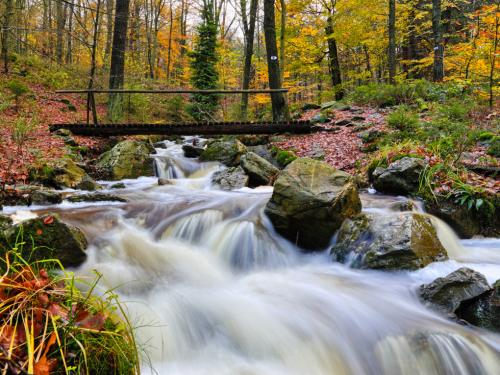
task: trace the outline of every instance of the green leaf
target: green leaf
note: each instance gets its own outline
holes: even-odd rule
[[[476,200],[476,206],[475,204],[476,210],[480,210],[479,209],[483,204],[484,203],[483,199],[480,198]]]
[[[475,201],[471,198],[468,202],[467,206],[469,210],[473,207],[474,202]]]

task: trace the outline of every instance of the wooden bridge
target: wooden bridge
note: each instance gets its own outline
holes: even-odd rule
[[[87,94],[87,103],[86,122],[78,123],[67,123],[53,124],[49,127],[51,132],[61,129],[70,130],[74,135],[91,136],[100,136],[104,137],[130,135],[210,135],[233,134],[272,134],[285,133],[302,134],[309,133],[323,129],[312,125],[310,121],[301,120],[279,121],[281,122],[268,121],[206,122],[165,123],[161,124],[153,123],[99,123],[95,101],[95,94],[108,94],[112,93],[129,94],[196,94],[211,95],[220,94],[224,95],[245,94],[262,94],[287,93],[288,89],[275,89],[271,90],[60,90],[55,92],[62,94]]]

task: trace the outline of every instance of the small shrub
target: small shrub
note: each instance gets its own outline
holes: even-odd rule
[[[409,110],[405,107],[400,107],[397,109],[388,116],[387,120],[390,127],[397,129],[401,131],[411,131],[417,128],[419,124],[419,120],[417,115]]]
[[[465,101],[452,100],[438,108],[438,112],[441,117],[448,119],[452,121],[467,121],[467,118],[472,108],[472,103]]]
[[[19,108],[19,101],[21,97],[25,94],[29,92],[29,90],[27,86],[21,82],[16,80],[12,80],[7,83],[6,88],[13,94],[15,101],[16,105],[16,109]]]
[[[487,154],[495,157],[500,158],[500,137],[497,136],[491,140],[490,144],[487,150]]]

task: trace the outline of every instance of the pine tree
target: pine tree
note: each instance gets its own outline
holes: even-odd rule
[[[205,1],[202,11],[201,18],[201,23],[197,28],[197,36],[194,50],[190,53],[191,59],[190,65],[192,72],[191,82],[194,88],[201,90],[207,90],[216,89],[219,77],[216,65],[218,61],[217,48],[217,40],[218,26],[216,21],[213,1]],[[218,95],[194,94],[191,98],[190,115],[197,121],[208,121],[213,119],[214,115],[218,108]]]

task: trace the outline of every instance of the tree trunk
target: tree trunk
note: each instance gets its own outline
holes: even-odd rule
[[[125,53],[127,33],[127,29],[129,10],[129,0],[116,0],[116,5],[113,38],[111,58],[109,89],[119,89],[123,88],[124,81],[125,59]],[[108,105],[108,116],[113,120],[121,116],[122,110],[122,94],[118,94],[110,94]]]
[[[331,13],[327,20],[327,25],[325,29],[325,32],[327,36],[328,49],[329,61],[329,67],[332,84],[335,91],[335,100],[341,100],[344,96],[344,92],[342,88],[342,81],[341,74],[340,65],[338,57],[338,50],[336,40],[333,35],[333,18]],[[334,12],[331,9],[330,12]]]
[[[74,4],[74,0],[69,0],[70,2],[69,6],[68,29],[67,44],[66,59],[65,57],[66,64],[71,64],[72,62],[72,50],[73,46],[72,45],[73,39],[72,35],[73,31],[73,22]]]
[[[6,0],[5,6],[5,10],[2,28],[2,56],[4,63],[4,73],[8,73],[9,69],[8,62],[9,64],[8,52],[9,44],[10,22],[14,12],[13,9],[13,0]]]
[[[433,74],[433,80],[436,82],[442,81],[444,77],[444,49],[442,37],[441,7],[441,0],[432,0],[432,22],[434,45],[434,51]]]
[[[497,9],[495,13],[495,32],[491,54],[491,63],[489,77],[489,106],[493,109],[494,99],[494,87],[496,82],[495,77],[496,59],[499,41],[499,32],[500,20],[499,15],[500,7],[500,3],[497,4]]]
[[[396,73],[396,4],[395,0],[389,0],[389,8],[388,31],[389,36],[388,53],[388,60],[389,82],[394,84],[394,80]]]
[[[280,73],[281,86],[284,82],[285,64],[286,57],[285,56],[285,47],[286,29],[286,25],[287,9],[285,0],[280,0],[281,14],[280,21],[280,56],[279,54],[280,60]]]
[[[245,35],[245,50],[243,74],[243,82],[242,87],[244,90],[249,89],[251,80],[252,60],[254,52],[254,46],[255,30],[258,6],[258,0],[251,0],[250,7],[249,20],[247,23],[246,8],[246,0],[241,0],[241,6],[242,16],[244,25]],[[248,115],[248,94],[242,94],[241,110],[243,119],[246,119]]]
[[[63,7],[63,1],[57,1],[56,4],[56,59],[59,64],[62,64],[63,60],[63,37],[65,21],[65,13]]]
[[[113,0],[106,0],[106,38],[104,56],[104,60],[105,64],[108,60],[111,52],[111,46],[113,34]]]
[[[174,21],[173,6],[173,0],[170,0],[169,6],[170,20],[168,43],[167,58],[167,65],[166,70],[167,80],[167,84],[170,84],[171,74],[171,66],[172,50],[173,28]]]
[[[281,88],[279,59],[278,58],[278,50],[276,40],[275,13],[275,0],[264,0],[264,30],[269,80],[269,87],[272,89],[277,89]],[[271,93],[273,120],[276,121],[283,121],[288,119],[288,110],[285,98],[282,93]]]

